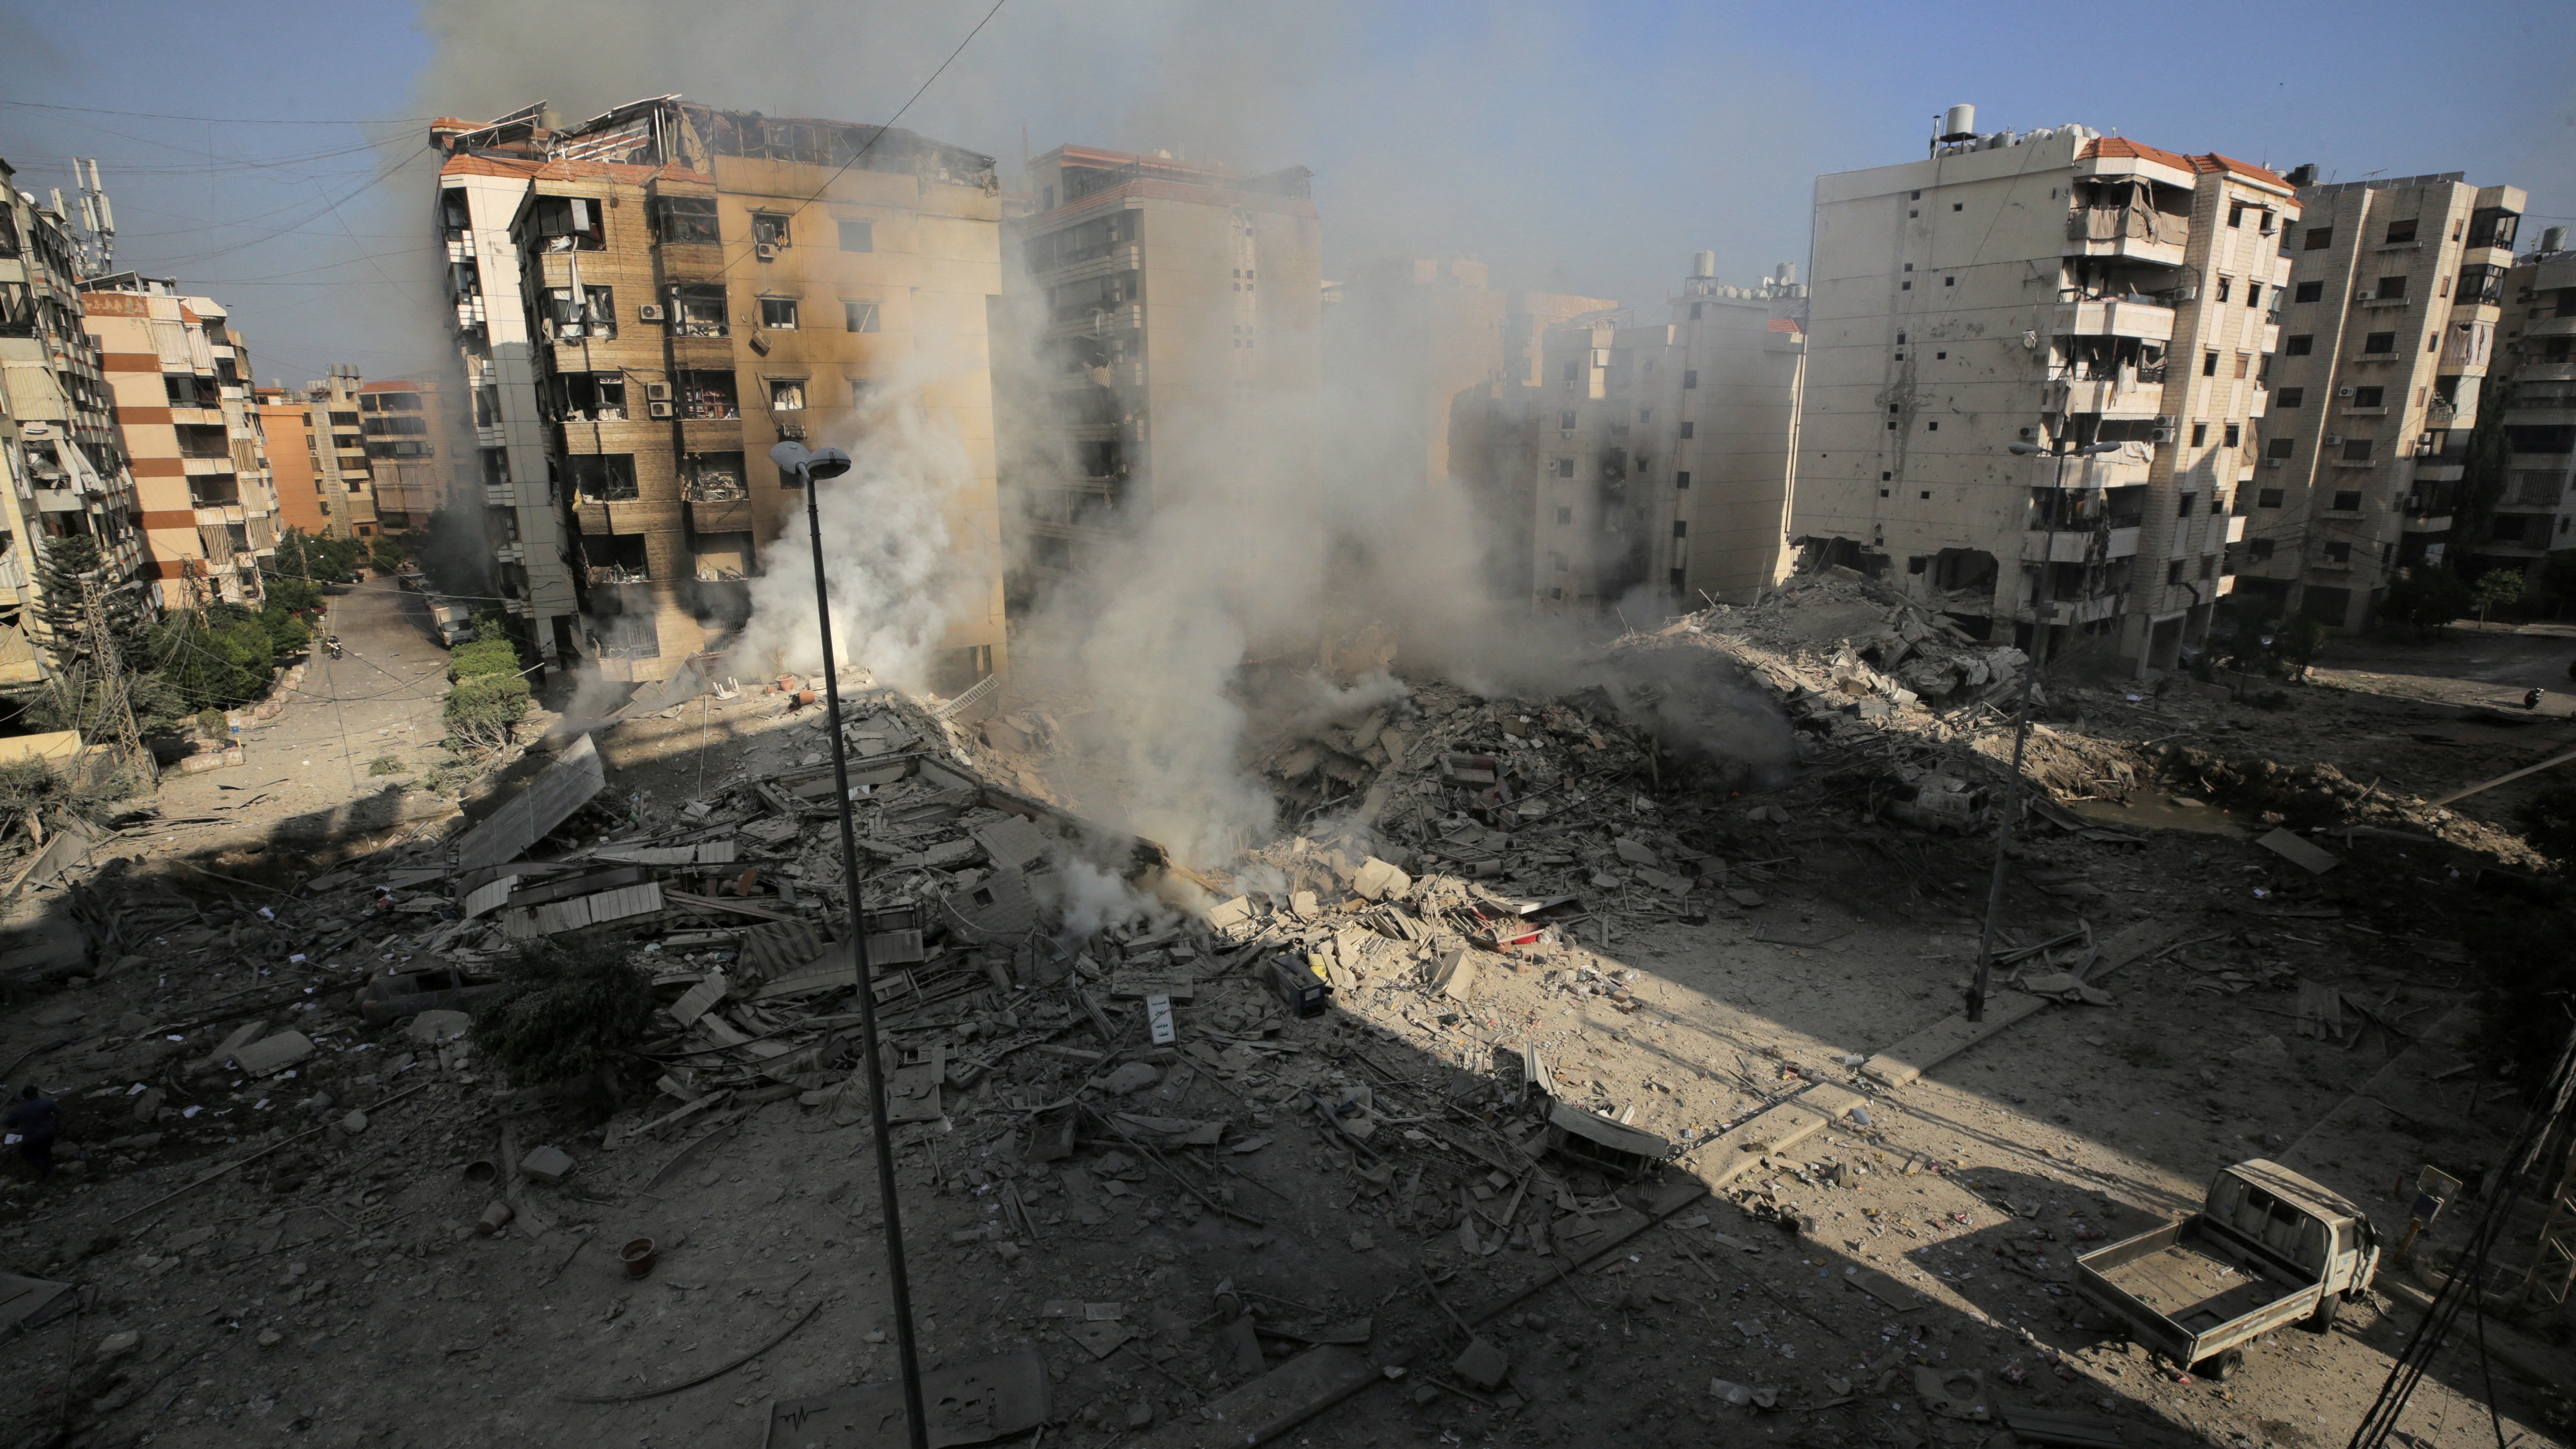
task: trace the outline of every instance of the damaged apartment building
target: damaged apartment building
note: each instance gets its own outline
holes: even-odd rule
[[[2111,655],[2129,669],[2170,668],[2207,633],[2218,599],[2229,590],[2223,552],[2244,529],[2233,502],[2256,474],[2252,426],[2263,416],[2287,262],[2279,243],[2301,212],[2290,183],[2264,168],[2216,154],[2182,155],[2073,126],[1977,133],[1972,106],[1953,107],[1926,159],[1817,179],[1808,362],[1791,533],[1812,562],[1847,565],[1894,585],[1983,638],[2025,639],[2045,579],[2054,647]]]
[[[608,680],[663,679],[747,617],[749,580],[803,498],[767,457],[782,438],[864,454],[865,413],[895,385],[966,449],[974,477],[951,501],[961,594],[972,595],[944,642],[932,688],[957,691],[1004,665],[987,309],[1000,292],[1000,203],[991,158],[893,128],[719,110],[667,96],[631,103],[574,126],[557,127],[542,103],[483,126],[448,119],[432,124],[432,144],[443,153],[439,199],[489,522],[507,594],[555,663],[590,662]]]
[[[1541,343],[1549,330],[1580,316],[1617,310],[1614,299],[1492,288],[1487,264],[1468,254],[1390,259],[1354,267],[1339,285],[1326,284],[1323,313],[1325,375],[1333,380],[1337,433],[1363,439],[1359,454],[1418,464],[1423,481],[1456,488],[1484,531],[1481,576],[1495,601],[1526,601],[1532,585],[1540,413],[1546,402]]]
[[[13,170],[0,160],[0,483],[0,681],[26,683],[39,677],[41,551],[51,540],[81,534],[93,539],[103,562],[96,586],[108,591],[130,587],[144,569],[143,540],[131,521],[138,506],[98,345],[83,325],[79,244],[58,207],[40,206],[16,187]]]
[[[264,595],[261,561],[273,557],[279,536],[278,511],[243,342],[221,305],[206,297],[180,294],[174,281],[125,272],[82,281],[83,324],[95,342],[130,469],[155,601],[162,610],[201,609],[218,602],[258,605]]]
[[[1546,332],[1541,363],[1546,382],[1538,397],[1532,603],[1543,611],[1602,611],[1640,590],[1685,611],[1714,602],[1746,602],[1783,576],[1805,357],[1805,292],[1788,264],[1754,287],[1717,283],[1714,252],[1702,251],[1660,322],[1643,323],[1624,310],[1574,319]]]
[[[1005,446],[1012,459],[1014,552],[1027,573],[1013,585],[1015,601],[1042,582],[1071,576],[1087,552],[1119,534],[1143,513],[1195,490],[1233,487],[1246,467],[1273,469],[1271,483],[1293,494],[1312,481],[1315,465],[1314,437],[1299,409],[1312,403],[1322,378],[1320,226],[1302,165],[1258,175],[1162,155],[1137,155],[1067,145],[1028,163],[1026,213],[1010,225],[1015,264],[1008,271],[1013,335],[1036,339],[1010,378]]]
[[[2461,509],[2469,439],[2479,414],[2525,193],[2515,186],[2473,186],[2459,173],[2315,185],[2315,166],[2294,169],[2301,219],[2285,237],[2288,295],[2275,301],[2284,326],[2254,480],[2236,510],[2250,517],[2245,538],[2229,552],[2237,583],[2232,609],[2246,619],[2300,615],[2333,628],[2358,629],[2369,623],[2390,579],[2406,567],[2441,562]],[[2499,513],[2509,524],[2511,546],[2524,543],[2522,514]],[[2549,547],[2551,519],[2543,517],[2533,552]],[[2555,490],[2539,503],[2555,514]]]
[[[2503,343],[2498,362],[2497,417],[2509,454],[2507,482],[2477,535],[2460,543],[2481,567],[2508,567],[2528,573],[2539,568],[2553,550],[2576,548],[2576,252],[2569,249],[2569,228],[2559,224],[2542,229],[2536,247],[2515,260],[2503,284]]]

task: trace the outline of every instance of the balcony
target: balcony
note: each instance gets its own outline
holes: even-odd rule
[[[2055,624],[2070,625],[2090,623],[2113,617],[2121,612],[2124,596],[2118,592],[2075,599],[2052,599],[2049,608],[2049,621]]]
[[[2063,255],[2124,258],[2169,266],[2180,266],[2184,262],[2190,227],[2188,217],[2135,207],[2080,207],[2069,214]]]
[[[755,516],[754,505],[748,497],[700,499],[693,491],[685,503],[690,530],[697,534],[750,532],[754,530]]]
[[[642,565],[592,565],[585,570],[585,578],[592,587],[635,585],[651,583],[649,567]],[[658,653],[658,646],[650,652]]]
[[[2053,413],[2088,413],[2119,417],[2154,416],[2160,414],[2165,366],[2159,365],[2114,377],[2096,378],[2061,377],[2050,379],[2045,393],[2044,410]]]
[[[2061,302],[2052,316],[2052,329],[2059,335],[2086,336],[2122,336],[2162,342],[2171,340],[2175,327],[2175,309],[2135,297],[2122,299]]]
[[[2454,526],[2455,515],[2448,512],[2433,514],[2419,514],[2410,510],[2404,517],[2401,524],[2401,532],[2408,534],[2448,534]]]
[[[2026,458],[2024,481],[2030,488],[2058,488],[2069,490],[2099,490],[2147,484],[2153,467],[2156,444],[2139,442],[2125,444],[2118,453],[2089,457],[2074,457],[2063,460],[2044,455]]]
[[[2106,534],[2090,529],[2048,532],[2034,530],[2023,533],[2022,558],[2025,562],[2081,563],[2093,558],[2091,551],[2098,537],[2107,540],[2101,558],[2105,560],[2134,556],[2138,551],[2142,529],[2137,526],[2110,528]]]

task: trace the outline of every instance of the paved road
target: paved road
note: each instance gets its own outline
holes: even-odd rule
[[[2458,622],[2430,641],[2377,636],[2337,638],[2320,656],[2314,675],[2319,682],[2464,705],[2485,704],[2519,708],[2524,691],[2537,686],[2545,691],[2542,711],[2562,715],[2576,709],[2576,684],[2567,671],[2576,656],[2576,626],[2557,623],[2479,626],[2474,620]]]
[[[388,755],[403,764],[411,781],[437,752],[447,655],[427,634],[425,611],[417,596],[404,593],[391,580],[375,579],[342,589],[329,600],[326,631],[343,639],[344,657],[333,661],[316,640],[306,678],[277,717],[244,730],[245,766],[171,780],[162,787],[160,803],[173,816],[240,801],[242,794],[225,786],[267,788],[278,798],[257,808],[263,817],[327,809],[382,791],[389,778],[368,775],[369,762]]]

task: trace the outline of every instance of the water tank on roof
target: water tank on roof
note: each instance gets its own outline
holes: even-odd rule
[[[1692,269],[1690,275],[1694,278],[1713,278],[1715,269],[1715,254],[1713,250],[1701,250],[1693,253]]]
[[[1974,135],[1975,107],[1971,104],[1959,104],[1951,106],[1946,112],[1943,123],[1943,135],[1939,138],[1946,142],[1967,139]]]
[[[2545,253],[2558,253],[2567,249],[2568,227],[2561,225],[2548,227],[2541,232],[2540,241],[2540,250]]]

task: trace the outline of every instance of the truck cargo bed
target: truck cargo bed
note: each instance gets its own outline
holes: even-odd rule
[[[2294,1286],[2275,1283],[2239,1270],[2225,1262],[2193,1248],[2187,1235],[2183,1241],[2101,1271],[2104,1278],[2128,1295],[2196,1336],[2254,1312],[2296,1290]]]

